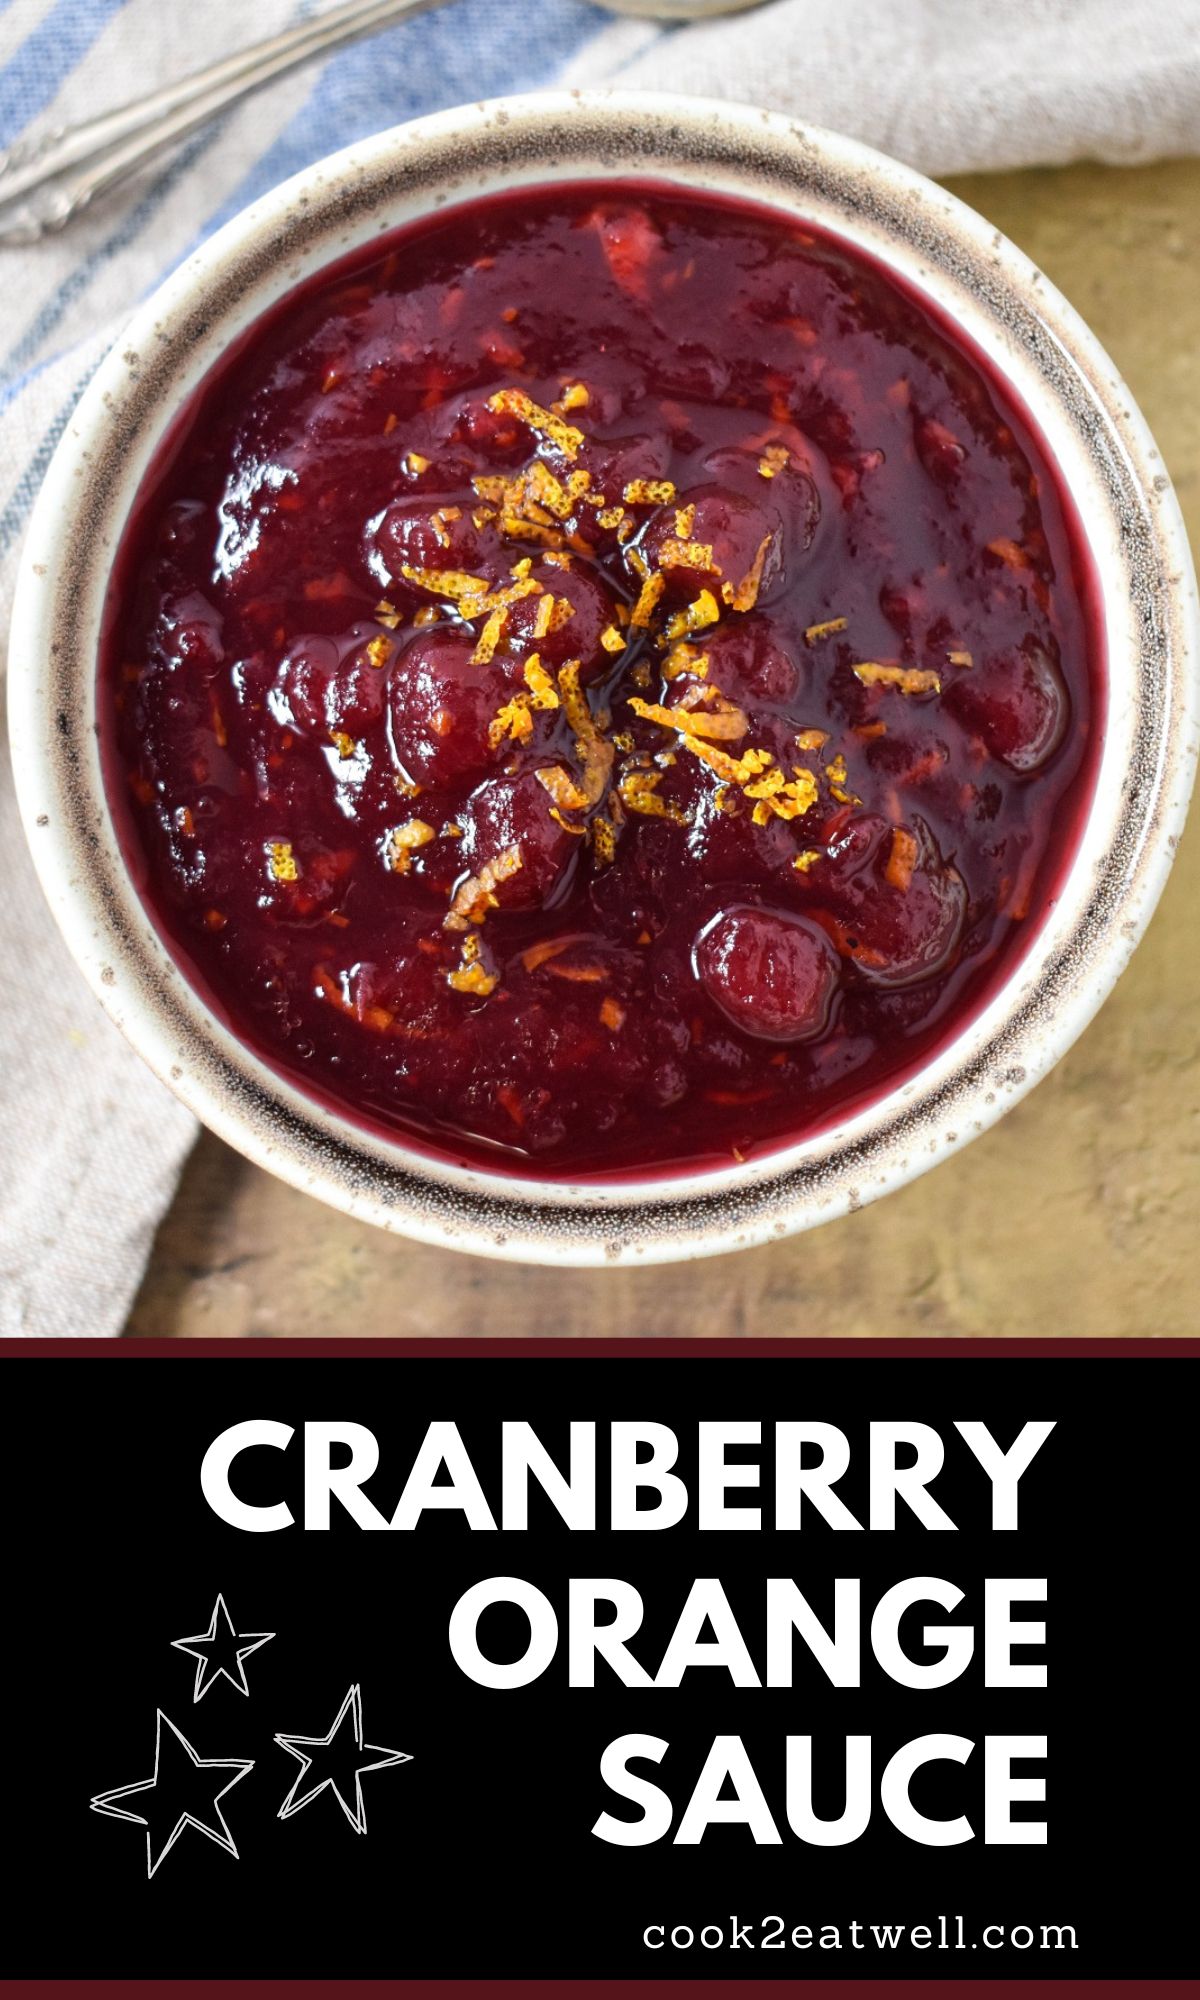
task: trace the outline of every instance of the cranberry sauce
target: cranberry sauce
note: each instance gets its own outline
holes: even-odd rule
[[[114,575],[102,669],[106,764],[140,884],[154,919],[241,1039],[327,1102],[451,1157],[552,1176],[724,1165],[827,1125],[900,1081],[989,997],[1052,899],[1086,800],[1101,710],[1101,664],[1086,560],[1068,500],[1026,416],[956,331],[856,251],[756,207],[649,185],[524,190],[445,214],[328,273],[275,308],[207,381],[148,481]]]

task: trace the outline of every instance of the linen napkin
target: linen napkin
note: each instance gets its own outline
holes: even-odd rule
[[[1092,157],[1125,162],[1195,150],[1200,143],[1200,0],[783,0],[729,20],[675,28],[613,17],[582,0],[510,0],[459,0],[353,47],[250,98],[62,235],[26,249],[0,249],[0,630],[6,631],[28,511],[78,395],[135,304],[212,230],[281,178],[356,137],[458,102],[560,83],[663,89],[756,102],[857,135],[933,174]],[[6,742],[0,753],[0,840],[5,892],[0,901],[0,1335],[107,1335],[119,1333],[196,1129],[193,1120],[149,1074],[89,995],[43,906],[17,822]],[[0,8],[0,145],[118,104],[319,8],[289,0],[207,0],[199,10],[148,0],[11,0]]]

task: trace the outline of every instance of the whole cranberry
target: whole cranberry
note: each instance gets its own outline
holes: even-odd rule
[[[459,413],[454,428],[455,436],[492,464],[504,467],[517,464],[528,455],[530,435],[525,425],[509,412],[504,410],[494,411],[488,408],[489,397],[485,395],[468,399]]]
[[[421,632],[410,640],[394,664],[388,678],[388,699],[394,748],[407,778],[421,784],[443,784],[473,780],[488,768],[493,756],[488,737],[489,727],[507,697],[504,675],[495,667],[472,664],[475,643],[470,634],[449,627]]]
[[[954,485],[967,457],[966,449],[952,431],[934,418],[918,416],[914,420],[914,442],[919,459],[928,476],[943,489],[949,489]]]
[[[967,728],[980,737],[991,754],[1019,773],[1033,772],[1048,760],[1062,739],[1069,715],[1069,698],[1056,664],[1039,644],[1030,638],[1020,649],[987,658],[975,668],[961,670],[944,692],[943,705]]]
[[[341,639],[311,634],[297,641],[279,667],[270,703],[276,717],[322,739],[339,730],[357,737],[383,716],[386,699],[386,675],[371,664],[365,648],[375,633],[375,627],[355,627]]]
[[[693,948],[693,970],[709,997],[734,1026],[759,1039],[782,1042],[814,1039],[826,1029],[839,980],[838,957],[828,937],[813,921],[793,913],[743,903],[725,909],[701,931]]]
[[[738,705],[752,710],[757,703],[783,707],[797,694],[802,671],[769,620],[755,615],[725,622],[711,633],[699,632],[692,643],[698,655],[708,657],[704,679]]]
[[[335,640],[317,635],[297,639],[279,667],[271,697],[271,706],[278,719],[318,736],[326,734],[325,696],[338,664],[339,650]]]
[[[632,482],[661,480],[668,474],[672,456],[672,442],[665,430],[652,433],[641,433],[607,441],[589,439],[579,453],[576,465],[590,474],[589,498],[602,498],[608,507],[622,506],[625,487]],[[588,534],[592,534],[592,525],[588,522]]]
[[[225,656],[221,613],[199,590],[166,594],[150,647],[171,666],[210,675],[223,664]]]
[[[843,955],[869,983],[891,988],[917,984],[946,970],[953,960],[964,926],[968,896],[961,875],[943,857],[927,824],[915,814],[908,826],[895,827],[876,813],[858,814],[835,840],[829,861],[817,865],[806,879],[823,904],[822,917]]]
[[[703,587],[719,595],[726,584],[735,590],[754,568],[765,541],[766,548],[759,574],[757,596],[765,595],[779,576],[782,565],[782,538],[778,515],[726,487],[711,485],[688,489],[654,515],[643,536],[644,557],[665,576],[669,590],[677,596],[692,600]],[[705,549],[712,553],[706,562],[700,554]]]
[[[547,666],[557,666],[569,659],[579,659],[585,671],[614,659],[601,643],[603,633],[615,625],[615,600],[596,573],[576,558],[568,568],[543,563],[534,565],[530,576],[542,585],[542,594],[519,598],[509,609],[504,636],[520,645],[524,652],[535,651]],[[537,624],[545,618],[544,597],[549,594],[555,600],[551,627],[538,637]]]
[[[761,448],[721,447],[707,454],[703,462],[708,478],[735,492],[755,506],[766,509],[782,528],[785,563],[792,564],[813,544],[822,516],[822,488],[831,505],[834,489],[820,455],[810,441],[791,433],[788,444]],[[789,454],[781,461],[777,455],[780,447]]]
[[[373,572],[383,584],[404,581],[405,568],[427,571],[456,571],[485,576],[495,543],[475,527],[470,505],[459,505],[446,510],[446,503],[406,497],[392,504],[368,531],[368,558]]]
[[[564,888],[583,841],[567,831],[551,815],[552,799],[531,769],[514,779],[498,776],[477,788],[460,817],[464,832],[460,850],[465,869],[472,874],[514,849],[520,854],[520,866],[493,890],[501,909],[528,910],[555,900],[555,892]]]

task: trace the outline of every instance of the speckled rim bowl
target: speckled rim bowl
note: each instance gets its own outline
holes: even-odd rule
[[[755,1245],[840,1215],[907,1181],[985,1129],[1047,1072],[1085,1027],[1125,966],[1160,894],[1184,818],[1198,739],[1196,586],[1177,504],[1156,447],[1115,369],[1075,314],[1023,255],[978,216],[921,176],[847,139],[737,105],[621,93],[544,94],[464,107],[369,139],[309,169],[247,209],[201,249],[141,308],[88,389],[53,459],[23,554],[9,670],[12,739],[23,818],[46,892],[73,953],[110,1014],[155,1071],[211,1128],[261,1166],[352,1214],[422,1240],[512,1259],[582,1266],[674,1260]],[[1025,956],[987,1007],[905,1085],[835,1130],[750,1163],[684,1178],[574,1185],[457,1168],[369,1134],[301,1093],[241,1045],[211,1015],[158,938],[122,861],[102,787],[95,726],[97,641],[107,573],[136,488],[170,419],[233,336],[300,279],[399,223],[503,187],[629,174],[748,196],[827,226],[915,283],[971,335],[1031,410],[1078,504],[1100,579],[1109,668],[1107,727],[1093,803],[1061,896]]]

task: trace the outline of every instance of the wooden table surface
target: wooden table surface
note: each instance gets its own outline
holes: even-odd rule
[[[408,1243],[347,1219],[264,1175],[207,1133],[200,1140],[161,1231],[127,1330],[134,1335],[737,1335],[1183,1335],[1200,1333],[1195,1241],[1200,1213],[1200,836],[1192,830],[1150,931],[1114,996],[1057,1070],[990,1133],[911,1186],[854,1215],[786,1243],[682,1268],[581,1273],[503,1265]],[[963,178],[954,189],[1023,247],[1075,304],[1119,363],[1155,433],[1177,485],[1195,546],[1200,539],[1200,161],[1115,170],[1089,166]]]

